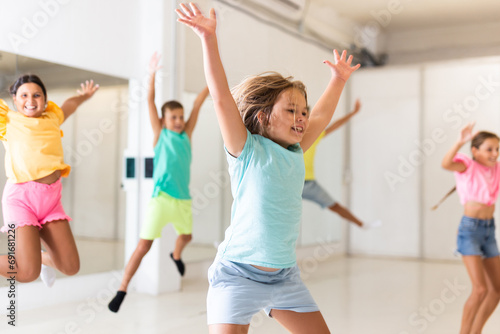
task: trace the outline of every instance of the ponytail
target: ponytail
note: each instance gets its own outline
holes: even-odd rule
[[[456,186],[455,186],[434,206],[430,209],[433,211],[437,209],[439,205],[443,202],[456,190]]]

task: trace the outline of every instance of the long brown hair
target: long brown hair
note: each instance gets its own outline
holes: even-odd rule
[[[474,148],[478,149],[482,145],[485,140],[493,138],[496,139],[500,141],[500,138],[495,134],[490,132],[484,131],[480,131],[482,132],[479,132],[472,138],[471,143],[471,149]],[[434,206],[430,209],[432,210],[436,210],[440,204],[446,200],[456,189],[456,185]]]
[[[251,134],[264,135],[265,126],[269,121],[272,109],[280,94],[285,90],[291,88],[298,89],[304,96],[307,104],[307,95],[305,86],[302,82],[293,80],[293,77],[284,77],[280,74],[276,72],[267,72],[247,78],[231,90],[233,96],[239,110],[245,126]],[[259,112],[264,113],[263,125],[259,121],[258,116]]]

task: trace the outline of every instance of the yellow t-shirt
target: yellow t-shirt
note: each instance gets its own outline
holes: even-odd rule
[[[327,134],[323,131],[316,140],[311,146],[304,154],[305,172],[305,179],[306,181],[311,180],[315,180],[314,169],[314,160],[316,151],[316,147],[321,139]]]
[[[63,134],[59,127],[64,120],[63,111],[54,103],[49,101],[43,114],[39,117],[26,117],[21,113],[11,110],[4,101],[0,98],[0,139],[3,143],[6,151],[5,158],[5,168],[8,179],[11,183],[22,183],[35,180],[49,175],[57,170],[61,170],[61,176],[65,177],[69,175],[70,170],[70,166],[64,163],[64,156],[61,138]]]

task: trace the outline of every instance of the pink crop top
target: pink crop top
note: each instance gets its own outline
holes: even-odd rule
[[[487,205],[491,205],[495,203],[499,193],[500,175],[500,162],[496,163],[495,167],[491,168],[483,165],[473,160],[465,154],[457,153],[453,160],[455,162],[462,162],[467,168],[463,173],[454,172],[456,181],[456,189],[462,205],[465,205],[467,202],[472,201],[482,203]]]

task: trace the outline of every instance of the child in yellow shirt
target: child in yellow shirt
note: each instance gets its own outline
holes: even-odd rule
[[[2,206],[4,225],[0,230],[8,233],[8,246],[9,254],[0,256],[0,276],[13,277],[20,282],[30,282],[40,276],[47,286],[52,286],[55,279],[54,267],[66,275],[75,275],[79,270],[79,256],[69,224],[70,217],[66,215],[61,203],[61,187],[60,177],[67,177],[70,171],[70,166],[64,163],[64,159],[60,126],[82,103],[92,97],[99,87],[91,81],[81,85],[78,95],[69,98],[59,108],[55,103],[48,101],[45,86],[38,76],[29,74],[19,77],[9,90],[12,96],[16,111],[10,109],[4,101],[0,99],[0,136],[5,148],[5,167],[8,180],[5,186],[2,199]],[[41,253],[41,242],[48,251]]]
[[[304,153],[305,171],[305,181],[302,196],[302,198],[316,203],[323,208],[327,208],[331,211],[336,213],[345,219],[361,228],[368,229],[380,226],[381,224],[380,220],[368,222],[363,222],[360,220],[345,207],[332,198],[317,182],[314,173],[314,160],[316,152],[316,147],[322,138],[331,133],[347,122],[352,117],[358,113],[361,107],[361,102],[357,100],[353,111],[330,125],[320,135],[309,149]]]

